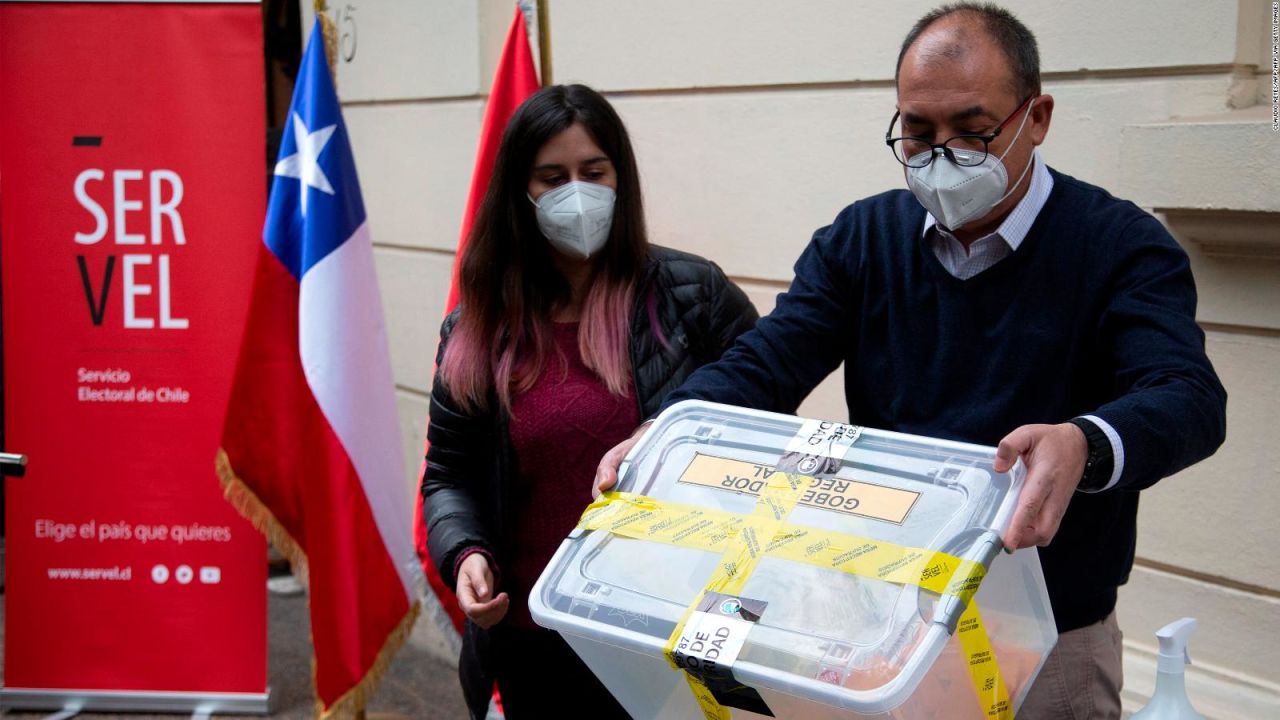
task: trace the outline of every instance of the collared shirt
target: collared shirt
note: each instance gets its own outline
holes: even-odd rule
[[[974,241],[967,250],[954,234],[940,226],[931,214],[926,213],[923,232],[928,239],[935,255],[948,273],[962,280],[967,280],[990,268],[1016,251],[1023,241],[1048,198],[1053,187],[1053,179],[1037,150],[1033,152],[1030,186],[1024,196],[995,231]]]
[[[932,215],[927,211],[923,231],[936,257],[949,274],[961,280],[967,280],[990,268],[1017,251],[1046,202],[1054,185],[1053,178],[1036,149],[1033,153],[1030,187],[1025,195],[995,231],[976,240],[967,249],[952,233],[940,226]],[[1105,486],[1096,490],[1080,490],[1084,492],[1100,492],[1111,488],[1117,483],[1123,471],[1125,458],[1123,442],[1114,427],[1096,415],[1080,416],[1097,426],[1110,442],[1114,462],[1112,474]]]

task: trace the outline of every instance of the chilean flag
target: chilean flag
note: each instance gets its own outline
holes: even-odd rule
[[[273,179],[246,330],[242,343],[217,467],[228,498],[294,562],[295,571],[307,578],[315,659],[314,676],[321,716],[362,708],[418,614],[422,575],[413,548],[410,515],[411,488],[404,466],[384,320],[376,280],[372,247],[349,140],[325,57],[321,23],[316,23],[304,54]]]

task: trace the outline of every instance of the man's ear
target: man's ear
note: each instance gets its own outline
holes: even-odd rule
[[[1035,99],[1031,111],[1031,138],[1034,145],[1038,146],[1043,142],[1049,130],[1054,106],[1054,99],[1052,95],[1042,94]]]

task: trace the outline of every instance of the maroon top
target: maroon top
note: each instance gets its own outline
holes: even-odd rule
[[[578,323],[553,323],[555,343],[564,357],[553,354],[533,387],[513,398],[510,434],[519,468],[510,488],[513,505],[512,552],[508,567],[502,568],[503,582],[512,599],[507,619],[516,626],[534,627],[527,605],[528,595],[542,571],[589,504],[595,472],[602,455],[630,435],[640,420],[633,386],[624,397],[611,394],[600,377],[584,365],[578,347]]]

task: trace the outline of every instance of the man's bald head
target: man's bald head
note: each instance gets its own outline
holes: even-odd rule
[[[1021,99],[1040,92],[1039,54],[1036,39],[1029,29],[1008,11],[988,3],[961,2],[942,6],[928,13],[917,21],[905,38],[899,54],[895,76],[896,81],[908,52],[912,52],[915,60],[926,65],[961,61],[980,44],[992,43],[1007,61],[1012,94]]]

